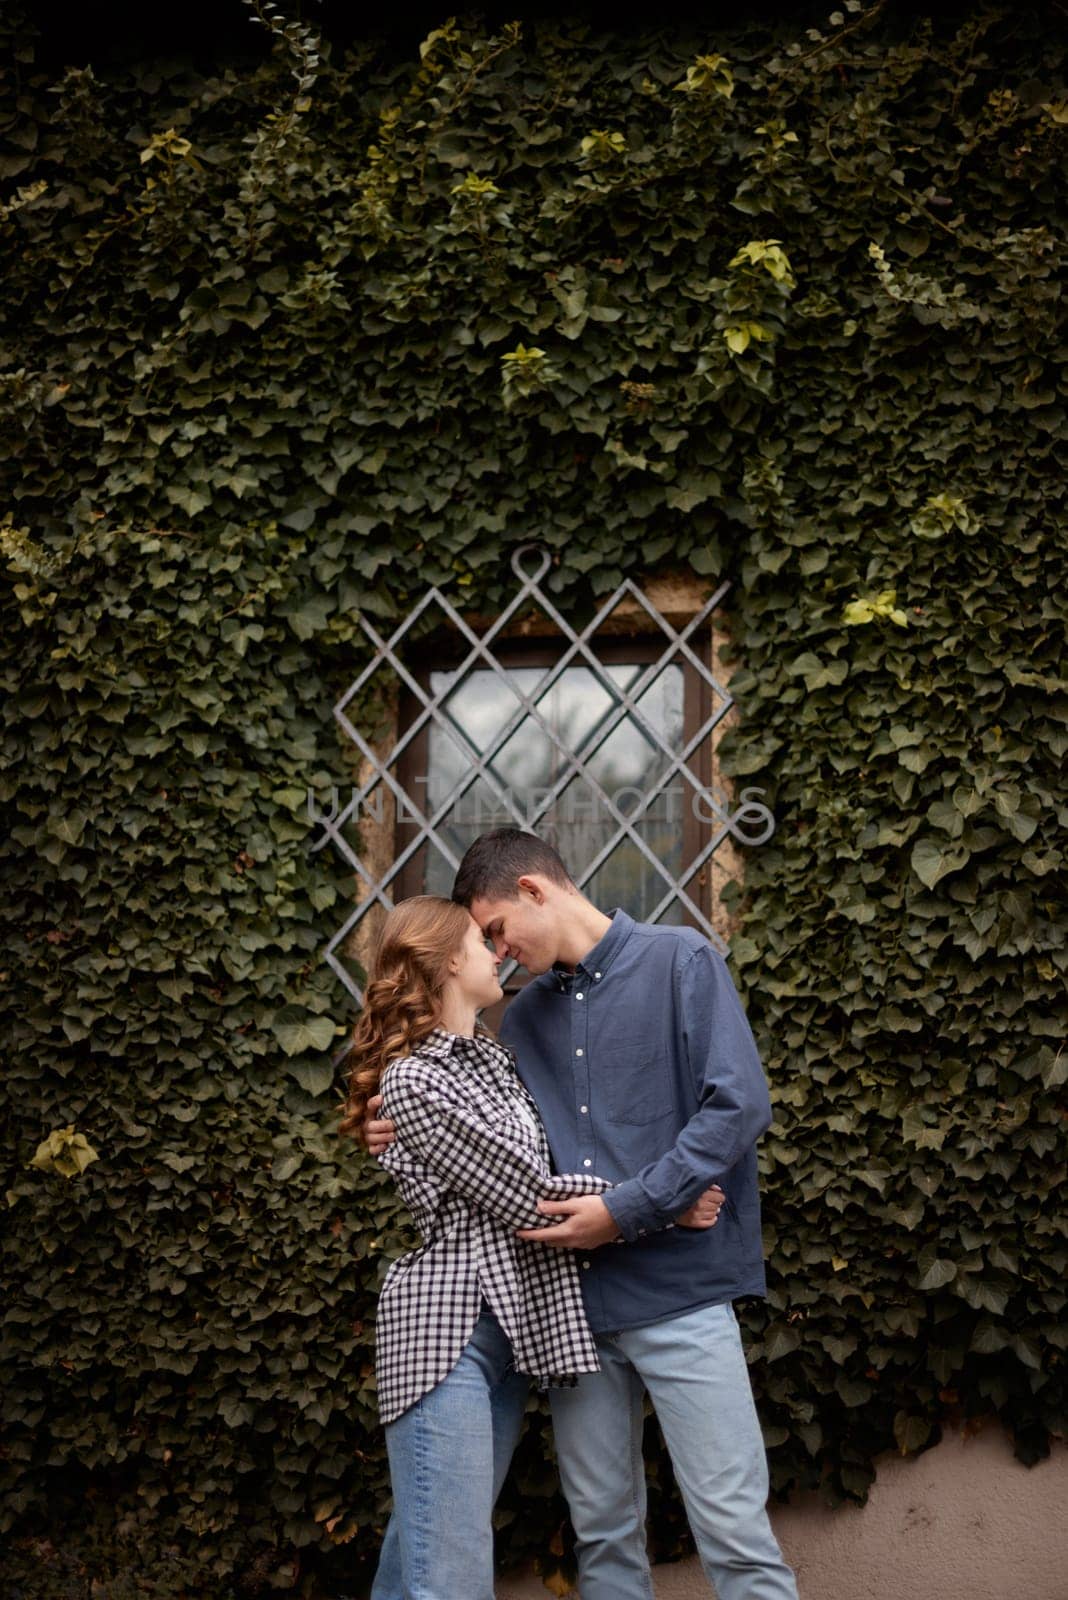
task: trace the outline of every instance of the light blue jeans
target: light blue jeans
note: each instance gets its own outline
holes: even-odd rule
[[[395,1508],[381,1550],[370,1600],[494,1600],[492,1510],[510,1464],[522,1423],[529,1381],[513,1370],[511,1344],[494,1316],[485,1307],[470,1340],[451,1373],[385,1429]]]
[[[647,1389],[666,1441],[705,1574],[714,1585],[720,1600],[798,1600],[795,1580],[778,1547],[767,1516],[768,1477],[765,1453],[734,1309],[726,1304],[701,1309],[643,1327],[597,1337],[602,1372],[582,1376],[575,1389],[551,1391],[551,1408],[560,1473],[577,1538],[581,1600],[652,1600],[653,1590],[645,1544],[646,1485],[642,1453],[642,1396]]]

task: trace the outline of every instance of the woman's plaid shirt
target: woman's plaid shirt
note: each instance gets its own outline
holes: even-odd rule
[[[562,1385],[600,1367],[583,1308],[575,1253],[516,1239],[515,1229],[552,1225],[535,1209],[539,1198],[560,1199],[603,1192],[612,1186],[596,1176],[552,1176],[546,1139],[534,1103],[516,1076],[511,1053],[490,1036],[465,1037],[434,1030],[413,1055],[391,1063],[382,1078],[383,1114],[395,1124],[397,1137],[379,1159],[393,1174],[423,1237],[423,1244],[391,1266],[380,1297],[376,1324],[378,1405],[382,1421],[389,1423],[442,1380],[455,1366],[475,1327],[484,1297],[511,1341],[517,1369],[544,1385]]]

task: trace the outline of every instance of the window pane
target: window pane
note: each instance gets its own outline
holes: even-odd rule
[[[580,873],[601,853],[620,826],[607,801],[626,817],[633,814],[670,765],[667,752],[678,753],[683,741],[683,671],[674,663],[660,670],[635,704],[648,733],[586,666],[569,666],[535,702],[546,728],[526,712],[506,682],[489,668],[471,671],[453,688],[456,673],[432,672],[430,693],[443,696],[443,712],[484,762],[489,776],[478,776],[460,797],[453,799],[439,830],[458,856],[483,831],[515,822],[501,791],[530,826],[554,843],[573,872]],[[682,780],[676,776],[648,807],[634,831],[664,868],[661,873],[630,838],[617,845],[585,887],[600,907],[621,906],[639,919],[649,916],[682,871]],[[434,812],[473,769],[460,743],[434,722],[428,733],[427,801]],[[548,675],[547,667],[517,667],[508,674],[519,692],[530,699]],[[448,894],[452,873],[440,855],[429,852],[426,892]],[[630,663],[602,668],[607,680],[627,692],[649,669]],[[675,903],[662,914],[661,921],[681,921],[681,908]],[[576,773],[575,757],[586,767],[590,780]]]

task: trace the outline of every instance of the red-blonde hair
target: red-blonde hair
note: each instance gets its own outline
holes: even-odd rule
[[[368,1101],[377,1092],[384,1069],[391,1061],[412,1054],[439,1022],[449,961],[456,955],[471,924],[470,913],[462,906],[438,896],[416,896],[400,902],[387,916],[372,960],[363,1008],[353,1029],[347,1097],[339,1130],[361,1139]]]

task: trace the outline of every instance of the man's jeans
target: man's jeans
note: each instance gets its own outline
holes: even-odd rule
[[[794,1576],[782,1557],[766,1514],[768,1479],[765,1452],[734,1311],[727,1303],[596,1339],[603,1371],[582,1376],[576,1389],[551,1391],[551,1407],[560,1474],[578,1539],[580,1600],[652,1600],[653,1590],[645,1546],[646,1485],[642,1455],[642,1392],[648,1390],[667,1444],[705,1573],[721,1600],[798,1600]]]
[[[438,1384],[385,1429],[395,1508],[382,1547],[370,1600],[494,1600],[492,1512],[519,1436],[529,1381],[513,1371],[511,1345],[493,1314],[485,1308],[457,1366]]]

